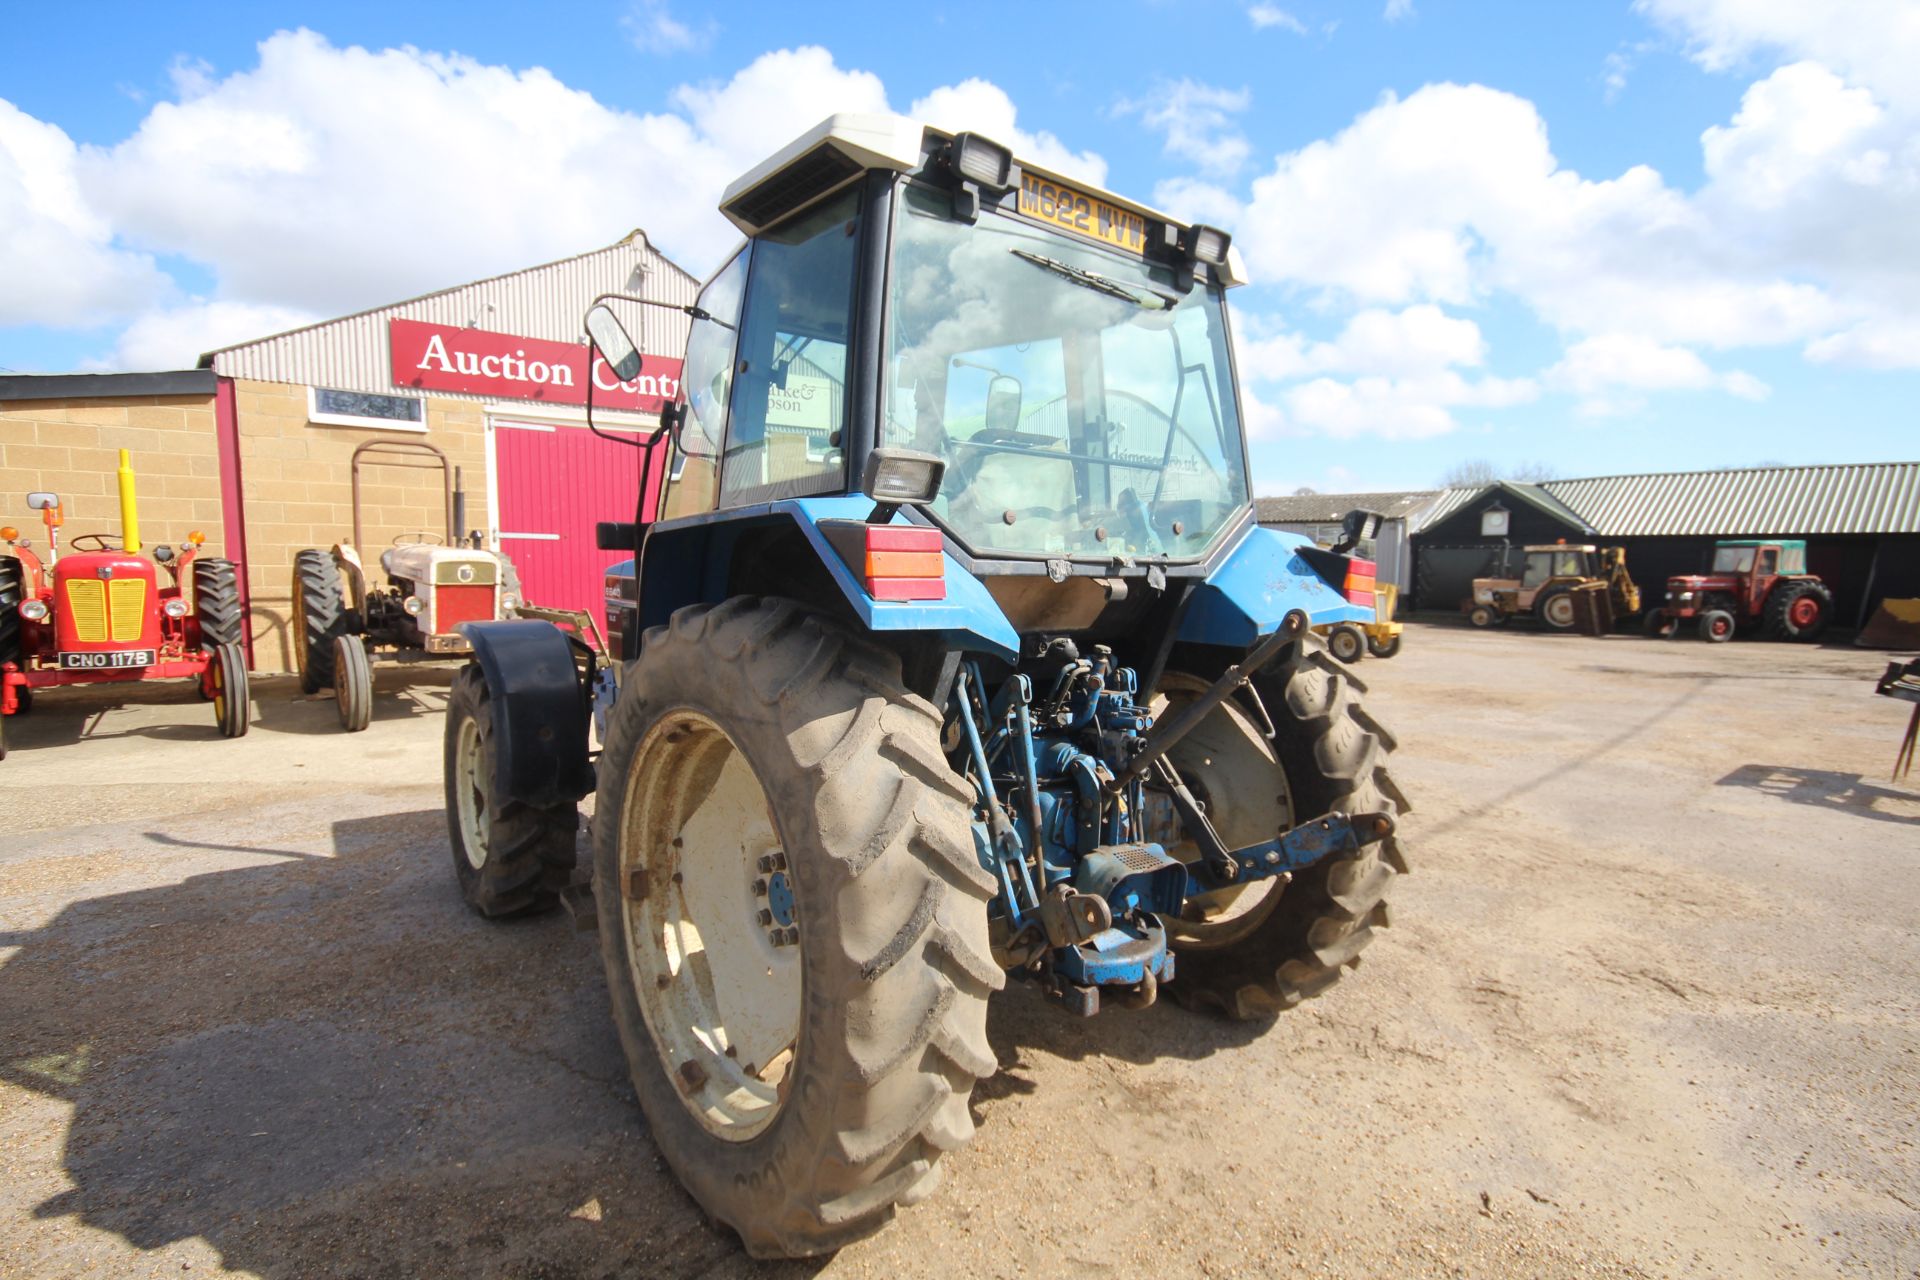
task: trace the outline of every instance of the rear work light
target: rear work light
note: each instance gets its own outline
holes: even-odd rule
[[[1373,609],[1376,604],[1375,596],[1377,568],[1375,562],[1352,557],[1349,561],[1344,586],[1344,593],[1351,603]]]
[[[939,530],[920,526],[900,525],[878,526],[870,525],[865,528],[864,587],[874,600],[893,601],[941,600],[945,597],[943,543]]]

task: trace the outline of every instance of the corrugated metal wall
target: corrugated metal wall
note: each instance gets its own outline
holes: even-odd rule
[[[1718,537],[1920,533],[1920,462],[1906,462],[1621,476],[1547,482],[1543,487],[1609,537],[1680,536]]]
[[[581,319],[591,299],[602,293],[621,292],[672,303],[692,303],[700,282],[656,251],[638,231],[616,245],[560,261],[519,271],[215,352],[212,366],[222,376],[388,394],[394,394],[388,347],[388,320],[400,318],[566,342],[585,341]],[[646,354],[678,357],[684,349],[689,317],[663,308],[619,307],[622,319]],[[495,398],[436,390],[434,397],[487,402]]]

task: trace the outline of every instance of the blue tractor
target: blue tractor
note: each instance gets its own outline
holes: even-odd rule
[[[453,863],[468,903],[489,918],[526,914],[582,892],[574,863],[579,806],[592,796],[590,886],[615,1021],[655,1143],[694,1197],[759,1256],[819,1255],[869,1233],[933,1188],[940,1160],[971,1138],[970,1093],[998,1065],[986,1033],[987,999],[1016,977],[1078,1016],[1171,995],[1236,1019],[1263,1019],[1332,985],[1386,922],[1385,891],[1403,867],[1394,826],[1406,803],[1385,770],[1393,741],[1312,627],[1373,620],[1373,603],[1344,597],[1345,558],[1254,523],[1225,296],[1242,274],[1227,236],[1034,169],[991,140],[882,116],[834,116],[731,185],[721,209],[748,237],[697,297],[678,391],[635,472],[661,495],[656,519],[603,524],[600,546],[634,553],[632,573],[612,578],[618,638],[606,660],[544,621],[469,623],[475,657],[452,690],[445,771]],[[586,330],[620,378],[645,364],[615,312],[640,301],[600,300]]]

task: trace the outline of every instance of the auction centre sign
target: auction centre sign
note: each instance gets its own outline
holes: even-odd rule
[[[452,391],[504,399],[578,405],[585,403],[589,377],[593,382],[594,404],[605,407],[656,412],[678,394],[682,360],[645,355],[640,373],[627,382],[619,380],[598,353],[589,346],[395,318],[388,323],[392,384],[412,389]]]

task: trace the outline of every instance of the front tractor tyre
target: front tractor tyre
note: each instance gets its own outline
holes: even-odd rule
[[[1719,609],[1709,609],[1699,614],[1698,627],[1699,635],[1705,641],[1716,644],[1729,642],[1734,636],[1737,628],[1736,619],[1730,611]]]
[[[209,655],[209,664],[203,687],[208,693],[213,706],[217,728],[223,737],[234,738],[246,735],[250,721],[250,690],[245,656],[239,644],[230,642],[212,646]]]
[[[1491,606],[1484,604],[1474,604],[1468,614],[1468,621],[1475,627],[1481,629],[1487,629],[1492,627],[1498,619],[1497,613]]]
[[[370,725],[372,706],[372,670],[366,647],[361,637],[349,634],[338,636],[333,643],[333,677],[335,701],[341,724],[347,732],[359,732]]]
[[[201,647],[211,650],[223,645],[239,645],[242,641],[243,616],[241,609],[237,565],[224,558],[210,557],[194,561],[192,577],[194,614],[197,622]]]
[[[1254,688],[1277,732],[1273,741],[1236,698],[1223,703],[1171,751],[1176,770],[1203,801],[1218,833],[1229,847],[1242,847],[1329,811],[1404,813],[1409,806],[1385,767],[1395,741],[1361,703],[1365,686],[1309,634],[1290,653],[1254,677]],[[1197,896],[1170,929],[1179,957],[1179,976],[1169,989],[1185,1005],[1217,1009],[1238,1020],[1262,1019],[1327,990],[1389,920],[1385,898],[1394,878],[1407,870],[1396,835],[1297,871],[1290,884],[1275,878]],[[1162,694],[1176,706],[1207,688],[1204,675],[1173,672],[1162,682]],[[1199,856],[1190,844],[1172,851],[1184,861]]]
[[[295,554],[292,588],[294,615],[289,625],[302,691],[310,695],[334,686],[334,641],[352,630],[339,569],[329,553],[313,548]]]
[[[1358,662],[1367,650],[1366,635],[1358,626],[1350,623],[1341,623],[1331,626],[1327,638],[1328,649],[1341,661],[1350,665]]]
[[[1535,615],[1550,629],[1563,632],[1572,630],[1576,620],[1573,598],[1569,587],[1550,588],[1541,594],[1535,605]]]
[[[987,996],[1005,982],[989,951],[986,907],[996,885],[976,859],[970,827],[972,791],[945,763],[937,708],[904,687],[898,657],[789,600],[744,597],[683,609],[648,635],[609,719],[593,825],[596,897],[611,1006],[639,1099],[658,1149],[705,1212],[735,1230],[755,1257],[822,1255],[870,1233],[935,1187],[939,1159],[971,1139],[970,1091],[998,1065],[986,1037]]]
[[[1827,627],[1833,615],[1833,600],[1831,591],[1821,582],[1803,581],[1784,585],[1775,590],[1767,605],[1766,632],[1771,638],[1809,642],[1817,638]]]
[[[521,803],[499,795],[496,783],[496,728],[491,695],[480,667],[471,662],[455,676],[446,711],[444,759],[445,802],[454,869],[464,900],[480,915],[496,919],[528,915],[554,907],[571,879],[576,861],[577,806],[569,801],[544,806]]]
[[[0,664],[18,660],[21,652],[22,638],[22,623],[19,607],[24,603],[26,583],[22,562],[15,556],[0,556]]]

